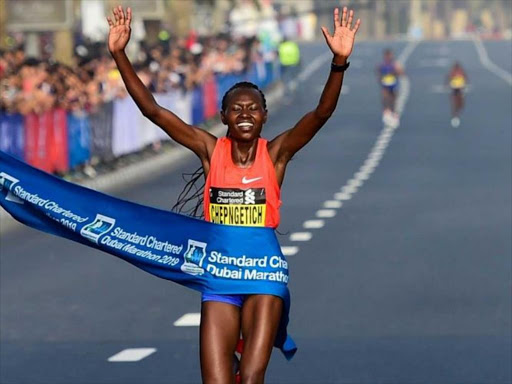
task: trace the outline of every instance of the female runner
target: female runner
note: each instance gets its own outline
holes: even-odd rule
[[[459,62],[455,62],[450,71],[447,77],[447,82],[450,88],[451,92],[451,96],[452,116],[451,123],[452,127],[457,128],[460,124],[460,113],[464,106],[464,92],[468,81],[466,73],[462,67]]]
[[[399,81],[399,77],[403,75],[403,70],[400,64],[395,61],[392,50],[388,48],[384,51],[383,58],[383,62],[376,67],[376,71],[381,87],[383,113],[382,118],[384,123],[391,126],[398,127],[399,123],[399,117],[395,110],[395,104]]]
[[[116,63],[128,91],[143,114],[167,133],[172,139],[193,151],[200,158],[206,179],[204,195],[205,209],[205,219],[219,223],[241,225],[278,227],[279,221],[280,189],[287,164],[294,154],[308,143],[334,112],[342,86],[344,72],[348,65],[347,60],[353,49],[355,35],[360,25],[360,19],[353,25],[353,12],[343,8],[341,19],[338,8],[334,10],[334,34],[330,34],[326,27],[322,27],[322,32],[333,55],[330,73],[317,107],[303,116],[296,125],[270,141],[261,138],[260,134],[268,116],[264,95],[254,84],[245,82],[234,85],[224,96],[222,101],[221,120],[227,127],[227,136],[219,139],[204,130],[187,124],[170,111],[158,105],[152,95],[137,76],[124,50],[130,38],[131,8],[125,10],[120,6],[113,10],[114,18],[108,18],[109,27],[108,48]],[[236,380],[233,368],[233,357],[241,331],[244,342],[244,348],[240,363],[240,377],[242,383],[263,383],[265,373],[271,354],[282,311],[282,299],[271,295],[203,295],[202,300],[200,335],[200,356],[203,383],[232,383]]]

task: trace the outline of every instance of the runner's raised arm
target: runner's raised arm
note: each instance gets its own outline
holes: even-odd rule
[[[352,51],[354,43],[355,35],[360,25],[359,18],[352,27],[353,16],[354,12],[344,7],[340,22],[338,7],[334,11],[334,32],[332,37],[326,27],[321,28],[327,44],[334,55],[330,74],[324,88],[317,107],[303,116],[299,122],[292,128],[275,138],[269,145],[269,151],[276,165],[279,164],[285,165],[297,151],[309,142],[318,131],[327,121],[335,110],[342,86],[344,74],[344,67]]]
[[[132,17],[132,13],[131,8],[127,8],[126,15],[122,7],[113,8],[114,19],[107,17],[109,27],[108,48],[115,61],[124,82],[129,93],[143,114],[154,123],[160,127],[173,139],[180,144],[192,150],[202,160],[203,164],[209,161],[217,139],[209,133],[201,129],[188,124],[183,121],[176,115],[170,111],[160,106],[155,100],[153,96],[138,77],[124,50],[130,38],[131,30],[130,26]]]

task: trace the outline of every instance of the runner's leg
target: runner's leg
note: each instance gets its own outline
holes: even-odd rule
[[[389,104],[390,104],[389,97],[389,92],[384,88],[381,89],[382,103],[382,107],[384,112],[390,109]]]
[[[246,384],[263,383],[265,373],[271,354],[281,316],[283,304],[282,299],[275,296],[267,295],[250,295],[246,299],[242,308],[242,333],[244,341],[244,347],[241,362],[241,372],[242,384]]]
[[[464,106],[464,97],[462,89],[459,93],[458,91],[457,100],[457,116],[460,116],[460,112],[461,112]]]
[[[233,359],[235,348],[240,336],[240,308],[235,305],[213,301],[202,302],[200,333],[200,350],[201,370],[203,383],[208,384],[219,384],[234,383],[235,378],[233,370]]]

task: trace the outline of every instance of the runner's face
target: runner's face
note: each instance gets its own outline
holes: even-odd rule
[[[264,123],[266,122],[267,114],[263,107],[263,102],[261,94],[257,90],[249,88],[240,88],[233,91],[228,97],[226,110],[221,112],[221,118],[223,123],[228,126],[229,134],[231,139],[243,141],[251,141],[259,137]]]

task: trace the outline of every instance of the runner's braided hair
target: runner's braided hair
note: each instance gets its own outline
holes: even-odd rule
[[[203,205],[203,196],[205,184],[204,170],[201,165],[198,169],[191,173],[183,173],[182,178],[187,183],[179,195],[177,201],[172,208],[173,211],[197,218],[204,218]],[[267,110],[266,100],[264,94],[256,84],[244,81],[235,84],[224,94],[221,105],[222,111],[226,111],[228,98],[229,94],[238,89],[245,88],[258,90],[262,98],[264,111]],[[196,183],[201,179],[202,181],[198,188]],[[225,135],[229,137],[229,129]]]

